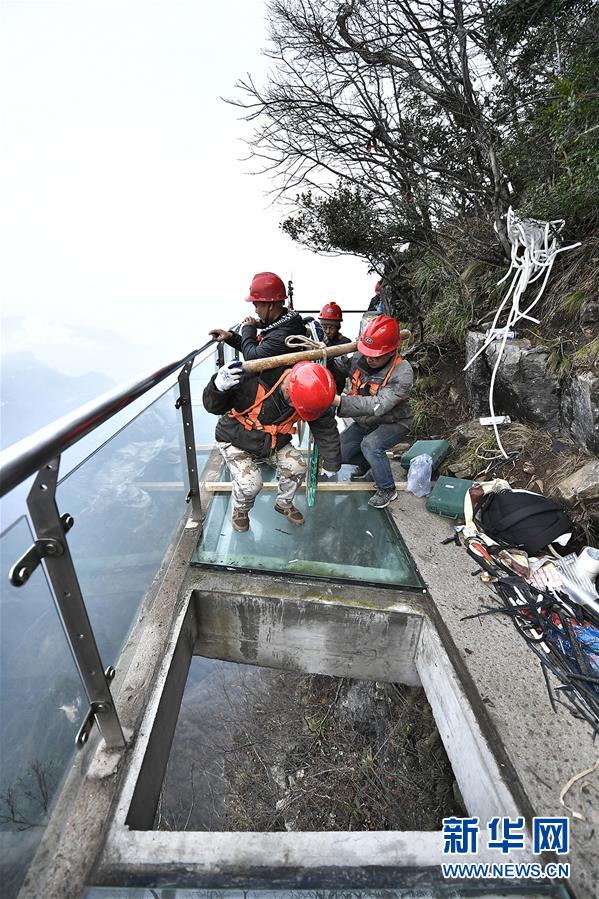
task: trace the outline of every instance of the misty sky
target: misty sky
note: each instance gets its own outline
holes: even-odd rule
[[[31,350],[43,361],[74,375],[91,369],[111,374],[117,382],[204,343],[208,327],[232,323],[248,312],[243,300],[253,273],[269,269],[295,281],[297,306],[319,306],[332,298],[347,308],[367,305],[376,277],[367,273],[367,264],[351,258],[320,258],[295,245],[277,229],[285,210],[269,205],[267,177],[247,175],[248,165],[238,161],[247,152],[240,138],[250,136],[250,125],[239,120],[240,111],[221,102],[220,95],[234,96],[234,81],[248,73],[266,75],[264,5],[260,0],[228,0],[220,3],[182,2],[0,2],[0,72],[2,201],[0,205],[0,283],[5,351]]]

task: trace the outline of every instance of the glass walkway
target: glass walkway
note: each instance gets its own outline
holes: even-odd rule
[[[349,469],[344,468],[339,479],[339,491],[317,491],[314,507],[309,508],[303,491],[299,493],[294,502],[304,515],[306,523],[298,528],[274,510],[275,491],[262,489],[250,514],[250,530],[245,533],[234,532],[231,525],[231,497],[229,492],[214,494],[205,522],[204,530],[191,564],[238,569],[254,572],[284,573],[323,579],[419,590],[424,586],[399,532],[386,512],[368,507],[369,490],[343,491],[345,482],[349,481]],[[262,467],[265,480],[275,474],[266,465]],[[224,466],[223,481],[229,481],[228,469]]]

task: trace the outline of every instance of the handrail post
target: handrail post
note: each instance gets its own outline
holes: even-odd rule
[[[80,747],[87,741],[94,717],[108,748],[125,748],[126,743],[109,686],[109,680],[114,674],[114,669],[108,669],[105,674],[65,534],[74,522],[70,515],[60,517],[56,502],[56,493],[60,455],[39,471],[28,496],[27,503],[36,538],[35,545],[14,565],[10,575],[12,583],[17,586],[24,584],[37,564],[43,559],[51,586],[56,606],[81,679],[91,707],[76,740]]]
[[[179,391],[179,397],[176,402],[176,407],[181,409],[183,429],[183,437],[185,445],[189,483],[189,491],[185,501],[191,502],[192,512],[191,519],[197,522],[202,521],[202,512],[197,463],[197,458],[189,376],[194,361],[189,361],[183,367],[178,377]]]

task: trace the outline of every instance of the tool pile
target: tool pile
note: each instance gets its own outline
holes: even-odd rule
[[[518,494],[530,510],[530,499],[540,495],[523,491],[511,491],[506,482],[491,482],[472,488],[465,502],[466,525],[461,531],[462,540],[469,554],[483,570],[480,578],[493,589],[500,601],[500,607],[490,607],[468,618],[497,613],[509,616],[525,641],[540,660],[552,707],[557,711],[557,703],[565,704],[573,715],[586,721],[592,728],[593,736],[599,735],[599,597],[595,584],[599,571],[599,549],[586,546],[580,554],[558,555],[550,544],[545,552],[531,551],[522,545],[526,540],[520,540],[517,546],[484,530],[479,510],[489,493],[508,494],[511,500]],[[531,534],[538,528],[540,511],[529,517]],[[558,685],[552,685],[549,673],[557,679]],[[520,528],[528,520],[522,517],[518,522]]]

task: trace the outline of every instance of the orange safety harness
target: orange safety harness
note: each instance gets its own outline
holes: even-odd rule
[[[380,384],[374,383],[367,378],[362,381],[362,372],[358,367],[354,372],[351,383],[351,388],[348,395],[353,396],[358,395],[359,390],[366,386],[369,386],[369,395],[374,396],[378,393],[379,389],[385,386],[388,382],[395,367],[403,361],[402,357],[396,354],[390,367],[384,379]]]
[[[271,435],[271,448],[275,450],[278,434],[295,434],[295,423],[299,418],[299,413],[295,410],[285,421],[275,424],[263,424],[258,420],[262,407],[266,399],[270,397],[283,381],[288,372],[285,371],[269,391],[259,382],[255,400],[251,406],[240,412],[233,409],[227,414],[236,420],[247,430],[254,430],[263,431]]]

